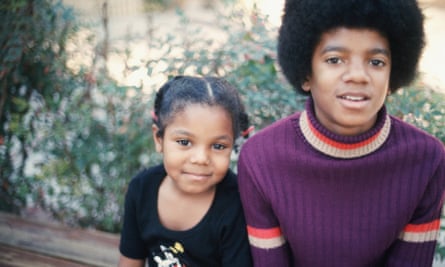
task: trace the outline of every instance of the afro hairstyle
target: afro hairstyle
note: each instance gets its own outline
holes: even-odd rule
[[[369,29],[377,31],[388,40],[390,46],[392,66],[389,86],[392,93],[401,87],[407,85],[413,81],[417,73],[417,67],[425,42],[424,26],[423,25],[424,17],[420,8],[415,0],[286,0],[278,40],[278,61],[285,77],[298,93],[309,94],[300,87],[311,74],[312,68],[311,64],[313,53],[321,38],[322,34],[339,27],[355,29]]]

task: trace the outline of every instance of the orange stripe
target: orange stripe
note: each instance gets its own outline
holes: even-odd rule
[[[265,229],[250,227],[252,226],[247,226],[248,235],[256,238],[265,239],[270,239],[274,238],[279,237],[282,235],[281,230],[279,227]]]
[[[404,228],[404,232],[415,232],[417,233],[422,232],[426,232],[439,229],[440,227],[440,218],[429,223],[419,224],[418,225],[414,224],[409,224]]]
[[[323,142],[328,144],[339,149],[347,150],[351,149],[355,149],[361,147],[362,147],[374,141],[379,135],[380,131],[370,138],[358,143],[350,144],[340,143],[328,138],[316,130],[312,124],[311,123],[309,119],[307,120],[311,131],[313,132],[315,136]]]

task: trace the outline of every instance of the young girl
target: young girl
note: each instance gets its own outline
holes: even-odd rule
[[[244,218],[241,207],[235,174],[229,170],[230,155],[241,132],[247,137],[248,119],[237,91],[223,79],[211,77],[198,78],[194,77],[178,76],[163,85],[157,93],[154,108],[152,131],[157,152],[163,153],[163,163],[141,172],[130,182],[125,202],[125,214],[120,246],[121,256],[119,266],[144,266],[146,259],[150,267],[208,266],[246,267],[251,266],[251,261]]]
[[[239,187],[245,213],[254,266],[333,267],[355,266],[431,267],[438,233],[445,186],[445,153],[443,144],[432,136],[388,114],[384,105],[387,95],[410,83],[416,75],[416,68],[424,42],[423,15],[415,0],[287,0],[279,34],[278,57],[283,72],[296,91],[308,95],[308,101],[304,111],[293,114],[260,131],[243,145],[238,162]]]

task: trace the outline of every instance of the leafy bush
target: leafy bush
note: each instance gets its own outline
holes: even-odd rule
[[[387,99],[388,112],[417,127],[426,131],[440,139],[445,145],[445,94],[431,89],[424,84],[417,82],[413,86],[401,89]]]
[[[5,0],[0,5],[0,16],[3,20],[0,24],[0,155],[0,209],[17,212],[25,203],[26,195],[34,190],[34,179],[26,175],[25,169],[27,160],[35,145],[35,138],[39,133],[33,125],[39,113],[47,111],[52,112],[57,110],[65,92],[70,90],[72,78],[69,71],[65,66],[66,61],[65,52],[66,42],[75,29],[73,23],[73,13],[66,9],[59,3],[40,0],[33,1],[19,0]]]

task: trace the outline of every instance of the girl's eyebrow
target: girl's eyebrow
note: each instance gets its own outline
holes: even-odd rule
[[[179,129],[175,130],[173,130],[172,133],[175,134],[189,136],[193,136],[193,134],[185,130]],[[232,139],[229,135],[223,134],[224,135],[216,136],[213,138],[216,140],[232,140]]]
[[[174,130],[171,132],[175,134],[184,135],[190,136],[193,135],[189,132],[185,130],[179,129],[175,130]]]

